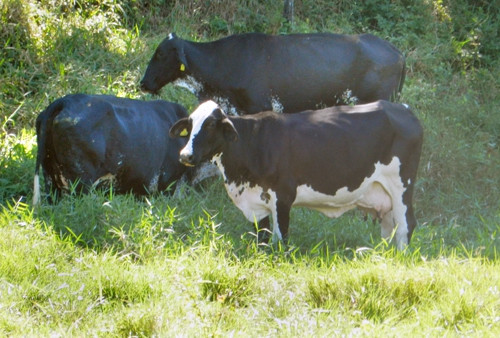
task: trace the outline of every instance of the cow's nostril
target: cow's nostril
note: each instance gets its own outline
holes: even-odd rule
[[[194,158],[192,154],[182,154],[181,152],[179,160],[182,164],[189,166],[193,166],[193,158]]]

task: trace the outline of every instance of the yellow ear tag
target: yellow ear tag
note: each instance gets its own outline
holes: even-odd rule
[[[188,135],[188,133],[187,129],[183,129],[180,133],[179,135],[182,137],[184,137]]]
[[[180,71],[185,71],[185,66],[182,62],[180,65]]]

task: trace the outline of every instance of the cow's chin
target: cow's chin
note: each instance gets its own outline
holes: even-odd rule
[[[157,96],[158,96],[160,92],[160,88],[154,90],[150,89],[143,89],[144,92]]]
[[[189,162],[184,161],[180,160],[180,163],[188,167],[194,167],[195,165]]]
[[[140,86],[141,91],[147,93],[154,95],[159,95],[160,91],[163,86],[159,86],[155,85],[156,88],[152,88],[149,86],[142,84]]]

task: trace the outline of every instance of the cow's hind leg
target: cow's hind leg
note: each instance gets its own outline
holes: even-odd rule
[[[288,233],[290,217],[290,212],[293,201],[295,199],[295,195],[288,196],[288,195],[284,198],[277,197],[274,210],[272,211],[273,221],[273,242],[276,242],[278,240],[282,240],[286,242],[288,238]]]
[[[393,233],[394,227],[394,219],[392,210],[385,214],[381,221],[381,237],[387,240],[388,241],[390,240]]]
[[[270,229],[270,216],[267,216],[258,222],[257,237],[258,243],[266,243],[270,240],[272,233]]]
[[[385,214],[381,222],[381,236],[388,241],[394,237],[398,250],[404,250],[408,244],[408,228],[404,212],[397,210],[396,211],[392,210]]]

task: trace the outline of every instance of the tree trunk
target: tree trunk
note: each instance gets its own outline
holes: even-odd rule
[[[294,6],[294,0],[284,0],[284,8],[283,15],[286,20],[291,24],[293,24]]]

